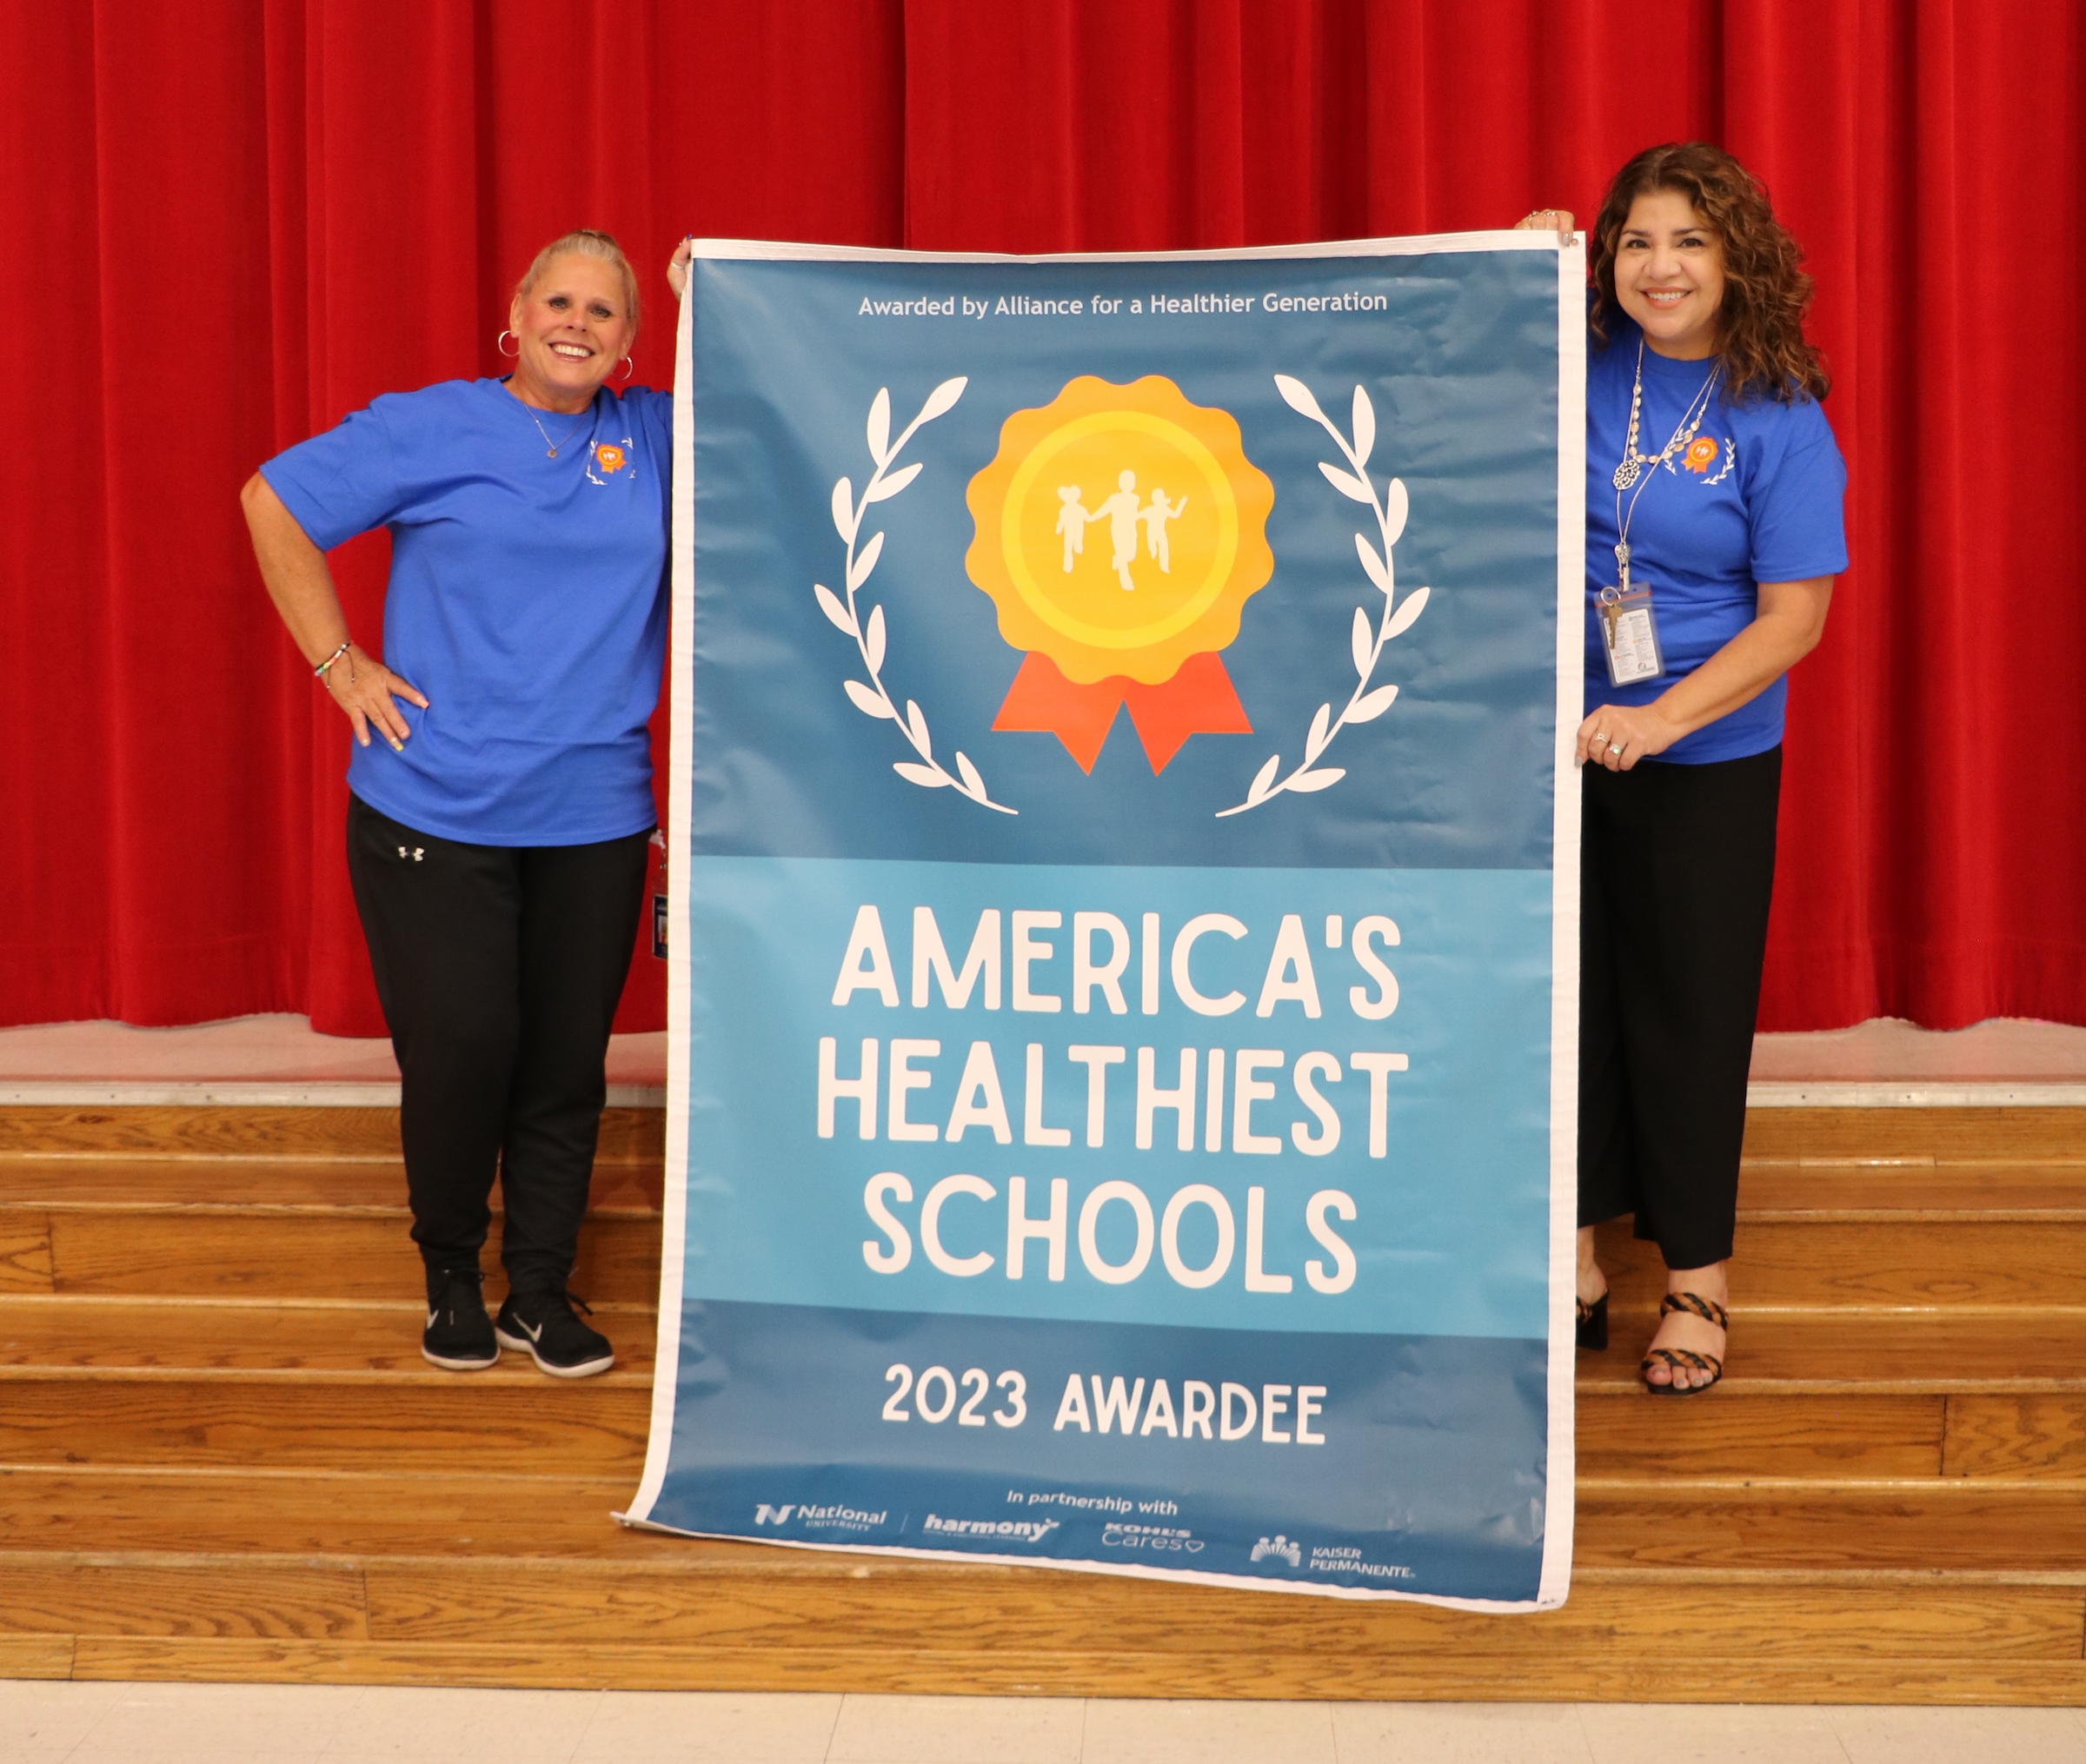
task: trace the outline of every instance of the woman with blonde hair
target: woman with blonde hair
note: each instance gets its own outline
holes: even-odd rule
[[[1587,400],[1586,713],[1576,741],[1583,778],[1578,1292],[1581,1345],[1606,1347],[1607,1283],[1595,1256],[1593,1225],[1632,1212],[1636,1236],[1658,1243],[1668,1271],[1658,1328],[1640,1369],[1652,1392],[1679,1396],[1708,1389],[1724,1375],[1738,1168],[1773,871],[1787,670],[1820,640],[1836,575],[1847,567],[1841,512],[1845,469],[1820,405],[1829,382],[1802,328],[1811,283],[1759,184],[1723,149],[1699,142],[1647,149],[1621,168],[1604,198],[1589,242],[1591,288]],[[1571,229],[1570,214],[1543,209],[1519,224]]]
[[[630,960],[654,812],[648,733],[663,666],[671,397],[641,388],[614,389],[639,330],[639,289],[624,255],[608,234],[580,229],[547,244],[516,286],[499,344],[515,365],[504,379],[455,380],[385,396],[262,465],[241,493],[262,575],[289,632],[351,729],[347,859],[380,998],[402,1074],[402,1141],[428,1302],[422,1354],[453,1370],[491,1366],[507,1344],[557,1376],[605,1371],[614,1353],[568,1291],[603,1105],[607,1039]],[[350,633],[322,553],[380,525],[393,540],[380,656]],[[479,1263],[495,1173],[502,1183],[508,1293],[496,1324],[486,1314]],[[677,295],[685,282],[686,242],[668,269]]]

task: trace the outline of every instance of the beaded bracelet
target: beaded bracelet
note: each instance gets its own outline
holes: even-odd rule
[[[314,669],[314,676],[322,680],[326,678],[329,669],[344,655],[348,654],[353,647],[353,640],[349,639],[338,647],[329,657]]]

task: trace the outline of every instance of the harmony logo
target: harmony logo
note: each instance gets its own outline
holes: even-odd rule
[[[1272,1539],[1264,1535],[1259,1539],[1251,1552],[1250,1560],[1256,1562],[1271,1558],[1279,1558],[1292,1568],[1300,1567],[1302,1559],[1302,1550],[1299,1543],[1278,1533]]]
[[[785,1504],[779,1507],[762,1502],[757,1504],[754,1522],[757,1526],[772,1522],[778,1525],[786,1524],[795,1509],[794,1504]]]
[[[1036,1543],[1060,1525],[1055,1518],[1041,1521],[946,1519],[930,1512],[926,1517],[923,1529],[927,1531]]]

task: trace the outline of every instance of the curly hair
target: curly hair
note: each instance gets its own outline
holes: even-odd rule
[[[1608,322],[1622,313],[1615,286],[1615,259],[1620,235],[1637,197],[1665,189],[1683,195],[1720,242],[1724,278],[1716,353],[1722,365],[1728,396],[1738,401],[1766,395],[1787,403],[1801,393],[1822,400],[1830,386],[1821,355],[1805,339],[1802,327],[1814,284],[1800,267],[1802,254],[1791,235],[1775,219],[1765,189],[1733,156],[1714,145],[1699,142],[1658,145],[1638,153],[1618,171],[1606,193],[1591,235],[1591,269],[1595,287],[1589,322],[1597,347],[1606,347]]]

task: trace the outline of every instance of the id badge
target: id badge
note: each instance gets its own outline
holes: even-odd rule
[[[666,844],[663,833],[655,829],[651,837],[648,857],[648,887],[651,905],[651,954],[661,961],[668,958],[668,894]]]
[[[1610,681],[1616,687],[1660,678],[1664,672],[1650,590],[1636,587],[1625,593],[1611,587],[1600,590],[1598,610]]]

